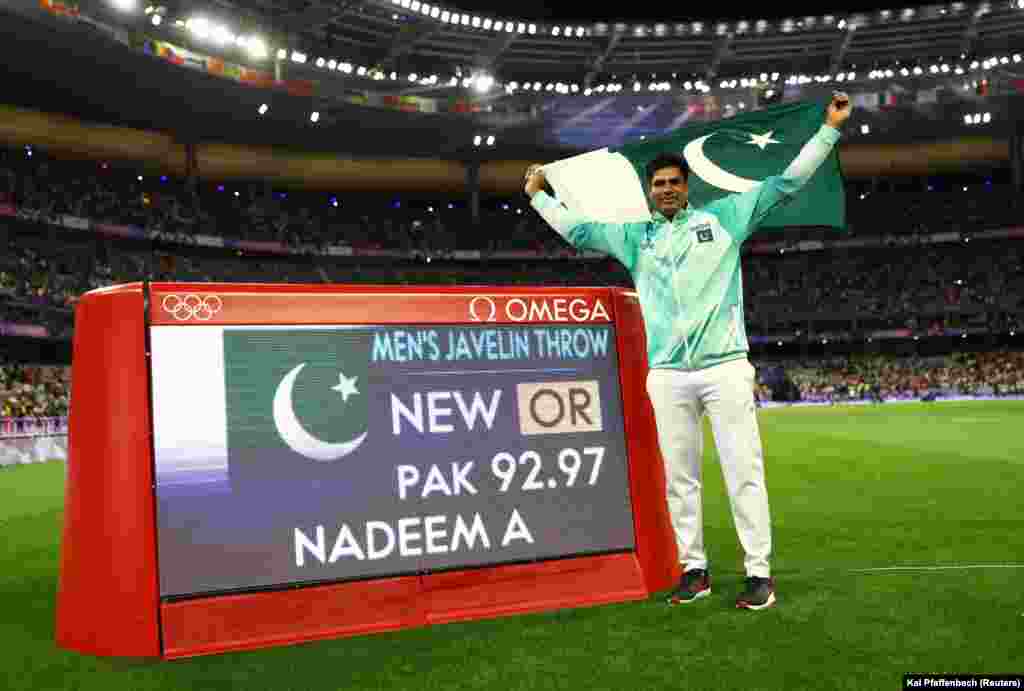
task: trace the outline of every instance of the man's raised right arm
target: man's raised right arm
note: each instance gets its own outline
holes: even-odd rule
[[[528,167],[524,192],[529,196],[531,205],[552,228],[569,243],[579,249],[595,250],[615,257],[630,271],[634,266],[636,254],[635,224],[610,223],[593,221],[570,211],[565,205],[546,193],[543,189],[546,181],[543,173],[538,165]]]

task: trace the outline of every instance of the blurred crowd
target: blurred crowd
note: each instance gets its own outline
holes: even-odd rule
[[[940,315],[947,312],[1015,311],[1024,307],[1024,242],[990,242],[876,249],[840,250],[792,253],[780,256],[751,255],[744,260],[745,305],[752,314],[769,313],[774,316],[824,313],[861,316],[904,315],[905,319],[895,326],[924,330],[932,325],[925,315]]]
[[[66,214],[103,223],[133,226],[186,241],[200,235],[255,241],[277,241],[292,247],[348,246],[359,249],[399,249],[443,254],[457,249],[568,252],[572,249],[545,225],[522,194],[510,200],[492,199],[482,201],[479,225],[474,228],[466,199],[419,199],[361,193],[346,195],[290,189],[276,189],[264,182],[207,183],[122,164],[50,158],[46,151],[28,146],[18,149],[0,148],[0,204],[14,204],[24,218],[45,219]],[[1018,224],[1024,209],[1024,200],[1008,185],[976,184],[963,186],[949,179],[911,191],[901,187],[870,192],[862,183],[847,185],[848,226],[857,234],[891,232],[904,235],[994,228]]]
[[[794,400],[813,402],[837,402],[868,399],[899,400],[954,396],[1024,396],[1024,352],[1010,351],[956,352],[949,355],[929,357],[910,356],[862,355],[811,360],[790,360],[752,359],[758,372],[755,394],[759,401]],[[0,418],[49,418],[66,416],[69,408],[72,367],[7,364],[0,367]],[[796,396],[786,395],[782,382],[792,382],[798,392]]]
[[[0,217],[0,322],[44,324],[51,336],[68,337],[76,298],[90,289],[135,280],[488,285],[633,285],[627,273],[616,261],[530,260],[455,261],[450,255],[460,243],[481,250],[527,250],[568,257],[572,250],[529,206],[525,198],[484,204],[479,227],[471,227],[466,202],[405,200],[369,195],[336,196],[324,193],[274,189],[262,183],[207,184],[94,161],[54,160],[41,150],[0,148],[0,207],[17,208],[20,219]],[[922,334],[972,328],[1002,332],[1024,328],[1024,241],[1009,239],[935,245],[910,245],[746,255],[743,264],[748,334],[786,333],[804,338],[824,334],[838,341],[864,331],[903,329]],[[1024,203],[1004,186],[977,185],[968,189],[863,191],[863,184],[850,184],[849,222],[857,235],[866,230],[909,236],[943,230],[982,230],[1019,224]],[[47,230],[30,222],[66,214],[104,223],[135,226],[179,239],[206,235],[320,248],[330,245],[410,251],[408,259],[332,258],[309,254],[269,257],[160,242],[128,244],[87,233]],[[21,226],[16,240],[5,226]]]
[[[490,201],[480,209],[480,226],[487,234],[466,232],[472,221],[466,200],[399,199],[369,194],[340,195],[322,192],[275,189],[263,182],[213,184],[107,163],[48,159],[46,152],[26,146],[24,150],[0,149],[0,204],[14,204],[23,219],[42,220],[70,215],[96,222],[136,227],[148,232],[186,242],[200,235],[251,241],[275,241],[292,248],[338,246],[359,249],[395,249],[444,255],[455,251],[459,235],[473,241],[470,250],[569,250],[568,245],[535,219],[524,196],[514,202]]]
[[[64,366],[32,366],[12,363],[0,366],[0,418],[49,418],[66,416],[69,408],[71,376],[71,368]]]
[[[924,357],[899,357],[880,355],[863,355],[847,357],[833,357],[815,361],[759,362],[758,394],[762,401],[786,397],[778,370],[795,385],[799,393],[799,400],[820,402],[877,397],[884,399],[921,399],[930,395],[943,396],[993,396],[1024,395],[1024,353],[1008,351],[955,353],[946,356]],[[775,396],[776,390],[784,392]],[[777,386],[769,386],[771,380]]]

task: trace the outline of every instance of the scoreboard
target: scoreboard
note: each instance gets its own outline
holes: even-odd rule
[[[664,503],[664,479],[650,410],[643,392],[646,373],[642,326],[635,294],[613,289],[410,288],[156,283],[121,286],[88,293],[75,314],[76,404],[70,418],[69,480],[58,608],[58,644],[93,654],[182,656],[544,609],[642,598],[672,583],[678,562]],[[89,619],[94,600],[84,589],[116,589],[129,613],[122,622]],[[117,523],[114,534],[90,532],[89,521]],[[95,571],[96,563],[119,571],[112,586]]]

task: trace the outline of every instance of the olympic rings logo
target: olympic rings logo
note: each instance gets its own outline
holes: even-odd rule
[[[223,303],[221,298],[215,295],[201,296],[194,294],[188,294],[183,297],[172,294],[164,297],[162,301],[162,309],[179,321],[186,321],[193,318],[200,321],[205,321],[209,320],[222,309]]]

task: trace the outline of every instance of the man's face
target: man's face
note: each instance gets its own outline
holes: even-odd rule
[[[656,209],[669,219],[673,218],[675,214],[685,206],[688,198],[688,186],[681,169],[675,166],[657,169],[652,178],[649,191],[650,197]]]

